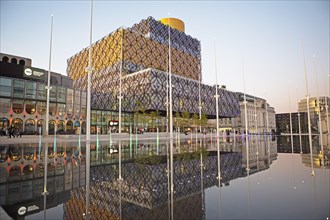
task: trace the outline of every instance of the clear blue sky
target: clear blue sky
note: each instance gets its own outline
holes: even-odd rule
[[[316,75],[319,83],[319,95],[329,95],[329,14],[330,8],[329,1],[102,1],[94,0],[93,35],[93,43],[121,26],[129,27],[150,15],[157,19],[170,16],[180,18],[185,22],[187,34],[200,40],[202,47],[202,66],[203,82],[207,84],[215,84],[215,52],[214,42],[216,42],[218,77],[218,82],[227,86],[227,90],[244,92],[243,75],[243,65],[246,78],[246,93],[267,99],[271,106],[275,107],[277,113],[293,111],[297,111],[297,100],[305,97],[306,93],[302,47],[304,45],[309,86],[309,92],[310,96],[316,96]],[[11,1],[1,0],[0,8],[0,52],[31,58],[33,66],[48,69],[51,14],[54,15],[52,58],[51,70],[66,75],[66,62],[68,58],[89,45],[90,9],[90,1]],[[291,106],[289,106],[289,89],[291,96]],[[316,63],[317,75],[315,72],[314,63]]]

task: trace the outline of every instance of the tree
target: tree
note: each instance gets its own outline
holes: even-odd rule
[[[182,122],[181,117],[181,116],[179,112],[176,112],[175,115],[175,123],[177,128],[180,127],[181,127],[181,122],[182,124],[181,120]]]
[[[182,115],[182,127],[189,127],[187,126],[191,123],[189,123],[190,119],[190,113],[188,112],[183,112]]]
[[[197,127],[199,126],[200,118],[199,120],[199,115],[195,113],[194,113],[192,117],[193,124],[195,125],[197,131]]]
[[[208,119],[206,115],[207,114],[202,114],[201,118],[201,122],[199,123],[201,123],[201,127],[205,127],[207,123]]]

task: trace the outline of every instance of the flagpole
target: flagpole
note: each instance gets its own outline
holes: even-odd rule
[[[46,129],[45,135],[49,135],[49,108],[50,90],[53,88],[50,85],[50,80],[51,62],[52,46],[52,42],[53,24],[53,15],[51,15],[51,30],[50,43],[49,60],[48,76],[47,79],[47,86],[45,87],[47,91],[47,95],[46,110],[46,124],[45,131]]]
[[[120,88],[119,93],[119,98],[118,96],[119,100],[119,129],[118,133],[121,133],[121,123],[122,107],[122,74],[123,58],[123,37],[124,31],[123,33],[123,28],[121,28],[122,35],[121,38],[121,56],[120,69],[120,73],[119,84]]]
[[[318,83],[317,71],[316,64],[316,55],[313,55],[315,74],[316,82],[317,96],[317,100],[319,112],[318,116],[319,120],[319,143],[321,146],[322,157],[321,162],[321,166],[324,166],[324,154],[323,143],[322,130],[322,126],[321,121],[322,123],[321,116],[321,109],[319,96]]]
[[[308,117],[308,127],[309,137],[310,155],[312,171],[311,175],[315,176],[314,168],[312,160],[313,155],[312,148],[312,143],[311,126],[310,117],[309,100],[308,82],[307,77],[306,64],[305,57],[304,48],[302,45],[303,52],[304,70],[305,79],[306,85],[306,101]]]
[[[86,203],[85,218],[88,219],[90,218],[90,213],[89,209],[90,203],[90,134],[91,136],[90,127],[91,106],[91,75],[93,70],[92,67],[92,28],[93,8],[93,0],[91,0],[90,22],[90,38],[89,53],[89,57],[87,71],[88,75],[87,96],[87,111],[86,140]]]
[[[247,108],[246,93],[245,84],[245,80],[244,63],[243,65],[243,69],[242,67],[243,73],[244,90],[244,108],[245,120],[245,124],[246,146],[247,165],[246,170],[249,171],[249,148],[248,131],[248,127],[247,112]],[[267,103],[266,106],[267,108]]]

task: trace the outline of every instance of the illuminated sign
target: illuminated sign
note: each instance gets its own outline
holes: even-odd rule
[[[31,67],[25,67],[24,69],[24,73],[23,75],[24,77],[33,79],[38,80],[42,80],[42,82],[45,78],[45,70]]]
[[[24,215],[26,213],[27,209],[27,208],[23,206],[19,208],[18,211],[19,216],[20,215]]]
[[[118,125],[118,121],[110,121],[109,124],[111,126],[117,126]]]

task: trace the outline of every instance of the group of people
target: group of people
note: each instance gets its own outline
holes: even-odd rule
[[[13,126],[5,127],[7,128],[2,128],[0,131],[0,135],[3,136],[8,136],[8,138],[14,137],[12,138],[18,137],[22,137],[22,132],[19,128],[15,128],[15,126],[11,125]]]

